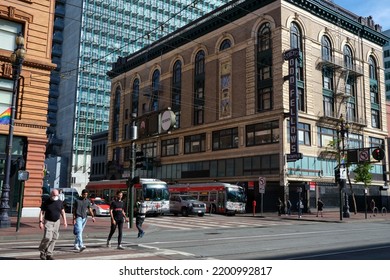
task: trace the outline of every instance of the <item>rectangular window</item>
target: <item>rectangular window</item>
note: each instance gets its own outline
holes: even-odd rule
[[[271,102],[272,88],[262,88],[258,90],[258,111],[268,110],[271,109]]]
[[[174,138],[174,139],[165,140],[161,141],[161,155],[164,156],[169,156],[178,155],[179,145],[179,140],[178,138]]]
[[[264,123],[260,123],[246,126],[246,146],[253,146],[265,144],[278,143],[279,141],[279,122],[277,121],[272,121],[270,122]]]
[[[384,143],[384,140],[379,138],[371,137],[369,137],[369,147],[382,147]]]
[[[10,21],[4,19],[0,19],[0,39],[1,37],[0,44],[0,49],[8,50],[10,51],[14,51],[16,47],[16,43],[15,41],[16,37],[19,32],[22,32],[22,24]]]
[[[298,138],[299,144],[310,146],[311,144],[311,129],[310,124],[303,123],[299,122],[298,125]],[[287,137],[289,143],[290,141],[290,123],[288,120],[287,127]]]
[[[375,128],[380,128],[379,111],[374,109],[371,110],[371,114],[372,118],[371,116],[372,127]]]
[[[337,138],[337,134],[336,130],[322,127],[317,127],[318,129],[318,146],[321,147],[329,147],[331,142],[334,142]]]
[[[227,129],[213,132],[212,136],[213,140],[213,150],[221,150],[226,149],[237,148],[238,146],[238,128],[230,128],[232,129]]]
[[[11,107],[12,99],[13,85],[13,81],[11,80],[4,79],[0,79],[0,114],[1,114],[9,108]]]
[[[347,147],[348,149],[352,149],[363,148],[363,136],[358,134],[348,133],[347,142]]]
[[[324,95],[323,97],[324,115],[329,117],[333,117],[334,115],[334,99],[331,97]]]
[[[206,135],[205,133],[203,134],[188,136],[187,135],[184,139],[184,153],[186,154],[202,152],[205,152],[205,145]]]

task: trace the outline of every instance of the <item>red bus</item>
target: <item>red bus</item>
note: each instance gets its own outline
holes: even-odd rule
[[[244,213],[246,212],[246,204],[247,198],[243,187],[227,183],[215,182],[209,183],[200,183],[178,184],[168,185],[170,194],[189,194],[198,200],[206,203],[208,212],[213,213],[229,214]]]
[[[147,215],[160,215],[169,213],[169,192],[167,183],[158,179],[140,178],[138,183],[134,184],[135,195],[134,193],[135,203],[138,199],[142,199],[146,202],[147,208]],[[124,192],[124,201],[127,201],[128,185],[128,179],[120,179],[118,180],[113,180],[91,181],[87,184],[86,189],[89,191],[90,197],[99,197],[106,200],[107,202],[111,202],[115,196],[117,191],[120,190]]]

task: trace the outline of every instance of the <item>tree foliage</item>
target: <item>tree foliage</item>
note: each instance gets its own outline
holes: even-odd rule
[[[372,175],[371,171],[373,167],[369,162],[363,162],[365,163],[357,164],[357,165],[355,169],[353,171],[355,174],[354,182],[362,182],[366,188],[372,181]]]

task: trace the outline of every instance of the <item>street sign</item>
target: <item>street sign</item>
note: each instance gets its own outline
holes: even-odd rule
[[[265,192],[266,180],[267,179],[263,177],[259,177],[259,193],[260,193],[264,194]]]
[[[340,168],[340,179],[347,179],[347,177],[346,168]]]
[[[363,149],[358,151],[358,158],[359,162],[365,162],[370,160],[370,156],[369,149]]]

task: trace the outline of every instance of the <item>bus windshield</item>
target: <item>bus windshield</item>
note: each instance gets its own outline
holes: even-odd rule
[[[169,192],[167,186],[163,184],[143,184],[144,190],[144,199],[146,200],[159,201],[165,200],[169,200]]]
[[[246,202],[246,196],[244,190],[240,188],[227,188],[227,201],[234,202]]]

